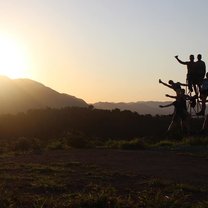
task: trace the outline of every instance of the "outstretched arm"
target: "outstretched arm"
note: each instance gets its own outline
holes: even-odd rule
[[[160,108],[169,107],[173,105],[172,102],[171,104],[163,105],[159,105]]]
[[[182,61],[177,57],[179,56],[175,56],[175,57],[180,64],[187,65],[187,63]]]
[[[167,84],[168,83],[164,83],[161,79],[159,79],[159,83],[160,83],[167,87],[172,88],[172,86]]]
[[[178,83],[182,86],[188,86],[188,84],[180,83],[180,82]]]
[[[167,97],[176,99],[177,97],[178,96],[174,96],[166,94],[165,96]]]

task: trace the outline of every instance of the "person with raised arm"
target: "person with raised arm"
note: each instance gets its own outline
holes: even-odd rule
[[[186,76],[187,80],[188,88],[190,92],[193,92],[193,88],[191,87],[194,87],[194,90],[196,94],[197,96],[198,94],[195,83],[194,82],[195,73],[196,69],[196,65],[194,61],[194,55],[190,55],[189,57],[190,61],[185,61],[185,62],[180,60],[178,57],[178,55],[175,56],[176,59],[179,63],[187,66],[187,78]]]
[[[168,87],[172,89],[176,92],[176,94],[180,93],[181,89],[182,89],[181,86],[187,86],[187,84],[183,84],[179,82],[174,82],[173,80],[169,80],[168,83],[168,84],[164,82],[160,79],[159,78],[159,83],[164,85],[164,86]]]
[[[189,126],[190,116],[187,110],[186,101],[186,100],[190,98],[190,96],[186,95],[185,94],[185,90],[183,89],[181,89],[181,92],[176,95],[178,96],[173,96],[166,94],[166,97],[174,98],[175,100],[175,101],[169,104],[165,105],[160,105],[158,106],[162,108],[167,107],[174,106],[174,111],[173,115],[172,120],[168,128],[168,132],[170,131],[177,126],[181,126],[180,127],[183,132],[183,130],[187,133],[189,133]]]

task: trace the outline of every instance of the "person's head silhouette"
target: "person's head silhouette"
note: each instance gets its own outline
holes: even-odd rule
[[[191,60],[189,61],[194,61],[194,55],[190,55],[189,59]]]
[[[198,60],[201,60],[202,59],[202,55],[200,54],[198,54],[197,57]]]
[[[173,80],[169,80],[168,82],[171,86],[172,85],[174,84]]]
[[[185,95],[185,90],[183,89],[181,89],[181,95]]]

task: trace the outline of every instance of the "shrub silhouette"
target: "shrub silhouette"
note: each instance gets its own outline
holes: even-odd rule
[[[14,145],[14,149],[15,151],[24,152],[24,153],[32,149],[32,145],[31,141],[24,137],[22,137],[18,139]]]
[[[59,109],[50,109],[52,108],[31,110],[26,113],[21,113],[14,115],[0,115],[0,138],[9,139],[24,137],[28,138],[51,139],[63,138],[67,132],[78,132],[88,138],[115,139],[124,140],[143,137],[148,137],[161,139],[161,135],[163,135],[167,128],[171,120],[171,116],[163,116],[139,115],[138,113],[125,110],[123,111],[118,109],[112,110],[103,110],[87,108],[69,107]],[[194,131],[201,127],[201,122],[198,118],[197,122],[193,120],[191,129]],[[85,139],[81,135],[77,135],[84,145]]]
[[[68,133],[67,136],[67,142],[68,146],[75,148],[88,148],[92,147],[92,145],[89,139],[89,138],[81,133],[71,134],[73,133]]]

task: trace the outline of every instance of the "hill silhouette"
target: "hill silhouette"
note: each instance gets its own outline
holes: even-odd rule
[[[128,110],[142,114],[161,115],[173,114],[173,108],[162,108],[164,109],[159,108],[159,105],[162,105],[170,103],[172,101],[167,102],[153,101],[139,101],[137,102],[133,102],[127,103],[121,102],[117,103],[109,102],[98,102],[93,104],[95,108],[99,109],[103,109],[110,110],[117,108],[121,110]]]
[[[5,76],[0,76],[0,114],[5,114],[10,113],[12,114],[20,112],[25,112],[30,109],[41,109],[49,107],[53,108],[72,107],[88,107],[88,104],[82,99],[64,93],[60,93],[36,81],[29,79],[11,79]],[[165,104],[172,102],[148,101],[139,101],[137,102],[131,102],[127,103],[121,102],[117,103],[109,102],[98,102],[93,104],[94,107],[98,109],[112,110],[117,108],[121,110],[129,110],[140,114],[163,115],[172,114],[173,110],[172,108],[159,109],[158,105]]]
[[[4,76],[0,76],[0,114],[24,112],[30,109],[46,108],[47,107],[56,108],[60,108],[68,106],[73,107],[71,106],[82,107],[86,107],[89,105],[83,100],[70,95],[58,92],[36,81],[29,79],[11,79]]]

